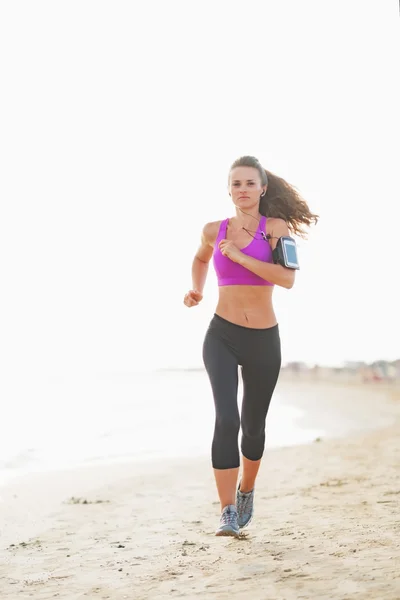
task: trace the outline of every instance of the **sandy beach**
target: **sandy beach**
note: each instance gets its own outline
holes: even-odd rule
[[[392,412],[393,424],[375,431],[359,432],[343,438],[316,441],[310,444],[268,450],[258,479],[254,521],[239,540],[215,537],[219,508],[209,460],[202,458],[163,461],[141,465],[126,463],[25,476],[0,490],[0,599],[57,599],[145,600],[175,598],[278,600],[316,599],[349,600],[400,600],[400,400],[393,393],[384,408]],[[378,394],[376,402],[357,399],[357,410],[380,410]],[[352,402],[352,387],[335,386],[343,402]]]

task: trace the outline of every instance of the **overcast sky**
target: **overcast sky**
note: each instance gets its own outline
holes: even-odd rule
[[[385,0],[290,1],[282,0],[235,2],[88,2],[61,2],[2,2],[0,9],[0,73],[2,85],[0,118],[1,186],[1,361],[3,373],[125,372],[140,368],[201,365],[201,342],[217,301],[216,279],[211,266],[202,306],[188,311],[181,302],[191,283],[191,264],[204,223],[234,214],[226,186],[230,164],[241,154],[255,154],[267,168],[296,186],[321,218],[306,242],[299,241],[301,268],[293,290],[275,289],[275,306],[281,330],[284,359],[334,364],[347,360],[400,357],[398,305],[399,138],[399,19],[397,2]]]

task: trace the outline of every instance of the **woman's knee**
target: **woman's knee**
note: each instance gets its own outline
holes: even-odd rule
[[[244,457],[250,460],[256,461],[261,459],[263,455],[265,446],[265,429],[258,428],[251,431],[242,431],[241,449]]]
[[[215,424],[215,436],[221,437],[223,439],[229,438],[233,436],[237,438],[239,432],[240,426],[240,419],[239,414],[232,414],[228,413],[226,414],[217,416]]]

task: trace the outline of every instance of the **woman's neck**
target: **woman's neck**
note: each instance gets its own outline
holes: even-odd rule
[[[251,229],[258,225],[261,218],[258,208],[254,209],[251,209],[243,211],[240,209],[236,208],[236,215],[233,219],[233,225],[238,228],[242,228],[243,227]]]

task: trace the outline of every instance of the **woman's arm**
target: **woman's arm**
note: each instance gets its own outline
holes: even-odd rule
[[[230,241],[222,240],[220,244],[221,251],[232,260],[240,264],[265,280],[282,287],[289,289],[293,287],[295,279],[295,270],[284,267],[278,264],[267,263],[249,256],[243,253]],[[283,219],[271,219],[273,222],[271,233],[272,238],[270,242],[272,250],[275,248],[279,237],[291,235],[286,223]]]
[[[295,271],[278,264],[267,263],[246,255],[242,253],[240,259],[236,261],[243,266],[262,278],[276,285],[289,289],[293,287],[295,278]]]
[[[213,246],[216,236],[216,230],[219,223],[207,223],[202,230],[201,243],[192,263],[192,284],[193,290],[196,290],[202,294],[206,280],[210,260],[211,260],[213,252]]]
[[[203,291],[207,276],[209,263],[212,257],[215,241],[218,234],[219,222],[213,222],[205,225],[202,231],[201,242],[200,246],[194,258],[192,265],[192,289],[184,297],[184,304],[189,307],[197,306],[203,297]]]

